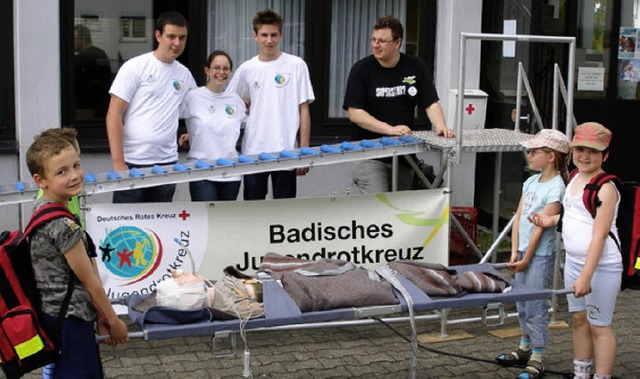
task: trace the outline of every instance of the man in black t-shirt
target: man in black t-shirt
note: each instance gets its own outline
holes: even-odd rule
[[[397,18],[390,16],[377,19],[370,41],[373,54],[357,62],[350,71],[343,106],[348,112],[349,119],[352,123],[352,140],[357,141],[364,139],[375,139],[385,136],[411,135],[414,122],[416,106],[424,110],[437,134],[449,138],[454,136],[453,131],[447,127],[431,74],[425,64],[417,57],[399,52],[403,36],[403,26]],[[391,160],[385,159],[355,162],[352,167],[352,180],[362,193],[370,193],[387,192],[391,190]],[[399,166],[398,189],[410,189],[412,174],[411,167]]]

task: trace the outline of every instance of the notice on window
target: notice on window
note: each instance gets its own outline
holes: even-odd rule
[[[577,87],[578,91],[603,91],[604,87],[605,69],[602,67],[578,67],[578,74]]]
[[[631,61],[622,60],[622,66],[623,68],[620,74],[620,79],[624,81],[640,82],[640,60],[629,60]]]
[[[640,59],[640,52],[636,48],[636,43],[638,40],[638,36],[640,29],[636,28],[628,27],[621,27],[620,30],[618,50],[618,60],[626,59],[624,60],[636,59],[636,60]]]
[[[503,33],[506,35],[517,35],[517,20],[504,20],[503,25]],[[515,58],[515,41],[503,41],[503,57],[508,58]]]

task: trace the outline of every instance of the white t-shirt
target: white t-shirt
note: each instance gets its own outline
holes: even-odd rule
[[[306,63],[300,58],[283,52],[275,61],[260,61],[257,56],[243,63],[237,70],[228,86],[228,90],[236,93],[242,98],[251,100],[250,113],[245,126],[245,133],[242,144],[242,153],[247,154],[258,154],[262,152],[274,153],[286,149],[298,148],[297,134],[300,126],[299,105],[306,102],[312,103],[315,99]]]
[[[584,265],[587,251],[593,232],[594,219],[584,205],[582,190],[575,196],[571,196],[571,188],[574,184],[575,178],[568,185],[563,199],[564,213],[562,221],[562,236],[566,253],[566,259]],[[598,265],[621,264],[621,255],[615,242],[609,235],[606,239],[602,254]],[[616,223],[620,199],[620,195],[618,192],[618,200],[615,207],[614,220],[610,229],[619,240]],[[604,185],[614,185],[610,183]]]
[[[116,75],[109,92],[127,102],[129,106],[124,116],[123,139],[124,160],[128,163],[145,165],[169,163],[178,160],[177,143],[177,134],[179,110],[179,106],[187,92],[197,86],[189,70],[177,60],[170,64],[163,63],[154,56],[152,51],[133,58],[125,62]]]
[[[233,160],[237,158],[238,154],[236,146],[240,134],[242,121],[246,118],[246,107],[244,101],[235,93],[228,91],[217,93],[211,91],[206,87],[200,87],[189,92],[180,107],[180,117],[185,119],[189,137],[190,148],[188,158],[194,160],[201,160],[214,165],[218,157]],[[239,181],[241,176],[216,178],[215,181]]]

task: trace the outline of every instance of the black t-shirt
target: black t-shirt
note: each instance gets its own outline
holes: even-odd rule
[[[421,111],[439,100],[433,81],[432,76],[425,64],[417,57],[401,53],[399,62],[394,68],[383,68],[372,54],[356,63],[350,71],[343,105],[343,109],[347,110],[351,107],[365,110],[372,116],[391,125],[403,124],[412,127],[414,123],[416,105]],[[370,139],[381,138],[380,134],[368,131],[352,123],[352,139],[355,141],[363,139]]]

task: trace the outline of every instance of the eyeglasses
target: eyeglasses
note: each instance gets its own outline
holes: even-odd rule
[[[396,39],[387,40],[377,39],[375,37],[371,37],[370,39],[370,43],[373,45],[377,45],[378,44],[382,45],[386,45],[396,40]]]
[[[226,66],[214,66],[209,68],[212,70],[215,71],[229,72],[230,71],[230,67]]]

